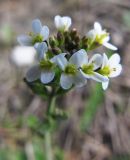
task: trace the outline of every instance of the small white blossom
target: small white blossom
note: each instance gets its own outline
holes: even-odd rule
[[[60,80],[60,84],[63,89],[68,89],[72,87],[72,85],[75,85],[77,87],[81,87],[85,85],[87,81],[84,77],[79,70],[79,64],[81,63],[81,59],[83,59],[82,56],[83,56],[81,53],[80,57],[78,57],[80,59],[77,59],[77,53],[78,52],[74,53],[70,58],[69,61],[64,57],[60,57],[57,59],[57,63],[63,72],[62,72]]]
[[[31,46],[37,44],[35,43],[40,43],[48,39],[49,33],[49,28],[46,26],[42,26],[42,25],[39,19],[36,19],[32,21],[32,28],[33,32],[32,32],[28,35],[22,35],[18,36],[18,37],[17,39],[20,44],[24,46]]]
[[[108,59],[107,55],[104,53],[103,56],[103,61],[102,66],[100,70],[97,72],[105,76],[106,77],[111,77],[109,78],[113,77],[117,77],[119,74],[120,76],[120,74],[122,70],[122,65],[120,63],[120,58],[119,54],[116,53],[114,54]],[[105,82],[103,82],[102,85],[103,89],[106,90],[109,84],[109,81]]]
[[[40,57],[42,58],[39,63],[35,65],[29,69],[26,75],[26,78],[28,82],[32,82],[38,79],[40,79],[43,84],[47,84],[51,82],[54,79],[55,75],[55,69],[54,69],[56,66],[57,58],[62,57],[66,56],[65,55],[65,53],[59,55],[52,57],[54,58],[48,59],[43,58],[45,57]]]
[[[96,70],[101,67],[102,61],[102,56],[100,54],[96,54],[89,60],[88,61],[88,56],[86,51],[83,49],[79,50],[79,51],[75,53],[75,55],[73,59],[73,64],[76,64],[80,70],[81,74],[87,79],[91,79],[90,78],[99,82],[104,82],[108,81],[108,78],[103,76],[103,75],[100,74],[95,71]]]
[[[71,19],[70,17],[66,16],[60,17],[62,16],[57,15],[56,17],[55,15],[54,21],[56,28],[59,30],[67,31],[71,25],[72,24]]]
[[[101,24],[97,22],[95,22],[94,25],[94,29],[90,30],[87,34],[88,39],[89,37],[90,45],[94,42],[95,42],[108,48],[112,50],[117,50],[117,47],[116,47],[110,43],[109,42],[110,38],[109,33],[106,32],[106,30],[103,30]]]
[[[36,58],[36,52],[34,48],[32,47],[20,46],[16,46],[12,51],[11,56],[11,60],[13,63],[14,64],[19,67],[26,66],[30,65],[34,63],[36,59],[35,56]]]

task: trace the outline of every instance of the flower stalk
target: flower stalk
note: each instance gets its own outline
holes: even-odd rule
[[[45,150],[46,156],[46,160],[53,160],[54,159],[53,156],[52,146],[51,141],[51,134],[49,130],[46,130],[45,133],[44,137],[45,135]]]
[[[45,151],[46,155],[46,160],[53,160],[54,158],[52,147],[51,140],[52,142],[51,130],[49,129],[45,131],[45,136],[44,134],[45,142],[45,147],[46,153]],[[49,122],[51,122],[51,117],[52,119],[51,115],[54,111],[55,106],[56,96],[55,96],[53,91],[52,90],[52,94],[48,99],[48,103],[46,115],[47,115]],[[49,127],[51,128],[52,123],[49,123],[50,126]]]

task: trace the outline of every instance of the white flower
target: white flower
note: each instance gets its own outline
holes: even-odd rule
[[[67,31],[71,25],[72,24],[71,19],[70,17],[66,16],[60,17],[62,16],[57,15],[56,17],[55,15],[54,21],[56,28],[59,30]]]
[[[116,47],[108,42],[110,39],[109,33],[106,32],[106,30],[102,30],[102,25],[101,27],[100,23],[96,22],[94,24],[94,29],[90,30],[87,34],[88,39],[89,37],[90,45],[94,42],[95,42],[108,48],[112,50],[117,50],[117,47]]]
[[[102,61],[102,56],[100,54],[96,54],[89,60],[88,61],[88,56],[86,51],[83,49],[80,50],[74,54],[73,60],[73,64],[77,65],[80,70],[81,74],[87,79],[91,79],[90,78],[99,82],[104,82],[108,81],[108,78],[103,76],[95,71],[96,70],[101,67]]]
[[[11,57],[11,61],[17,66],[19,67],[26,66],[30,65],[34,63],[36,59],[35,60],[36,54],[36,52],[34,48],[32,47],[20,46],[16,46],[12,51]]]
[[[64,57],[60,57],[57,59],[57,63],[63,72],[62,73],[60,79],[60,84],[63,89],[68,89],[72,87],[72,85],[75,85],[77,87],[81,87],[86,84],[87,80],[84,77],[79,70],[79,66],[81,62],[82,56],[83,56],[81,53],[80,57],[78,57],[80,59],[77,59],[77,52],[75,53],[70,57],[69,61],[66,61],[68,60]]]
[[[26,78],[28,82],[32,82],[40,78],[41,82],[44,84],[50,83],[54,78],[55,76],[55,68],[57,63],[55,62],[57,62],[57,58],[64,57],[65,55],[65,53],[55,56],[49,60],[50,59],[44,59],[44,56],[43,59],[40,60],[39,64],[34,65],[34,66],[29,69],[26,75]]]
[[[119,74],[120,76],[120,74],[122,70],[122,65],[120,63],[120,58],[119,54],[116,53],[112,55],[108,60],[108,58],[104,52],[103,57],[103,62],[101,68],[98,72],[100,74],[104,75],[106,77],[111,77],[109,78],[113,77],[117,77]],[[106,90],[109,84],[109,81],[105,82],[103,82],[102,85],[103,89]]]
[[[31,46],[37,44],[35,43],[40,43],[48,39],[49,33],[49,28],[46,26],[42,26],[42,25],[39,19],[36,19],[32,21],[32,28],[33,32],[32,32],[28,35],[22,35],[18,36],[18,37],[17,39],[20,44],[24,46]]]

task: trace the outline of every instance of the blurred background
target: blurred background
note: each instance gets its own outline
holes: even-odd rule
[[[17,47],[18,45],[16,37],[20,34],[25,33],[31,30],[31,23],[33,19],[38,18],[42,21],[43,24],[48,25],[52,35],[55,31],[53,20],[55,15],[59,14],[62,16],[66,15],[72,17],[73,25],[72,27],[76,27],[82,35],[89,31],[93,27],[93,23],[96,21],[100,22],[111,34],[111,42],[119,48],[118,53],[122,56],[123,71],[121,76],[111,80],[108,90],[104,92],[99,84],[90,81],[84,88],[72,91],[58,99],[57,104],[59,107],[63,107],[65,111],[69,112],[69,118],[61,122],[53,137],[53,149],[56,155],[56,160],[130,160],[130,0],[48,0],[0,0],[0,160],[45,160],[44,153],[43,137],[31,130],[30,127],[35,119],[27,117],[34,115],[41,118],[46,106],[46,102],[39,97],[34,95],[29,89],[23,81],[24,74],[28,68],[28,63],[32,63],[30,61],[25,65],[21,62],[20,64],[11,58],[16,54],[20,52],[21,49]],[[103,53],[107,49],[101,48],[97,50]],[[35,54],[33,50],[28,50],[31,54]],[[22,50],[21,53],[26,53],[26,50]]]

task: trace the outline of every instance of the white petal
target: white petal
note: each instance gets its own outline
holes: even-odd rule
[[[89,59],[89,64],[93,63],[94,67],[94,70],[99,69],[97,68],[101,67],[102,63],[103,60],[101,55],[99,54],[95,54],[95,56],[94,54],[90,60]]]
[[[95,30],[90,30],[87,34],[86,36],[92,40],[93,41],[94,41],[96,37],[96,33]]]
[[[34,66],[28,70],[28,72],[26,74],[26,78],[28,82],[32,82],[40,78],[41,71],[39,65],[36,65]]]
[[[121,64],[118,64],[115,69],[115,71],[113,70],[109,76],[110,77],[116,77],[121,74],[122,68]]]
[[[34,47],[37,51],[39,44],[39,42],[38,42],[34,44]]]
[[[107,42],[104,42],[103,45],[104,46],[112,50],[117,50],[117,47]]]
[[[62,18],[62,22],[64,25],[66,30],[68,30],[69,26],[70,27],[72,23],[71,20],[71,18],[67,16],[63,17]]]
[[[75,64],[77,67],[81,67],[83,64],[87,64],[88,63],[88,59],[87,52],[83,49],[80,50],[72,55],[70,59],[69,58],[69,63]]]
[[[108,81],[108,77],[104,76],[103,76],[100,74],[96,72],[93,73],[93,75],[86,74],[81,70],[80,69],[81,74],[87,79],[91,79],[90,78],[98,82],[104,82]]]
[[[37,51],[38,55],[38,59],[40,60],[44,58],[44,54],[48,51],[48,47],[46,43],[44,42],[36,44],[35,43],[34,47]]]
[[[66,16],[60,17],[62,16],[57,15],[56,17],[55,15],[54,22],[57,29],[61,29],[68,30],[68,29],[71,25],[72,24],[71,19],[70,17]]]
[[[102,67],[103,69],[107,64],[108,66],[108,58],[106,54],[104,52],[103,56],[103,60]]]
[[[103,39],[103,43],[105,43],[109,41],[110,40],[110,36],[107,36],[107,37]]]
[[[102,88],[105,90],[108,88],[109,82],[108,80],[107,82],[103,82],[102,84]]]
[[[92,79],[98,82],[105,82],[109,80],[107,76],[104,76],[96,72],[94,72],[94,73],[91,77]]]
[[[62,53],[58,55],[57,55],[50,59],[51,61],[52,62],[57,64],[58,65],[57,59],[58,60],[60,57],[60,60],[62,56],[64,58],[67,53]]]
[[[96,22],[94,24],[94,28],[98,34],[101,34],[102,30],[102,27],[100,23]]]
[[[64,70],[68,63],[67,59],[64,57],[66,54],[67,53],[62,53],[52,58],[51,61],[55,63],[63,70]]]
[[[48,39],[49,35],[49,28],[47,26],[43,26],[40,33],[43,37],[43,39],[44,41]]]
[[[72,77],[63,73],[62,72],[60,80],[60,84],[63,89],[69,89],[72,85],[73,81]]]
[[[80,87],[84,86],[87,82],[87,80],[79,71],[75,77],[74,75],[73,82],[74,83],[76,87]]]
[[[54,79],[55,73],[54,71],[42,71],[41,74],[41,82],[45,84],[46,84],[50,82]]]
[[[120,62],[120,55],[116,53],[117,54],[113,54],[109,59],[108,63],[111,68],[116,67]]]
[[[17,41],[18,41],[20,45],[25,46],[31,46],[32,44],[32,38],[30,36],[26,35],[21,35],[17,37]]]
[[[33,32],[37,34],[38,32],[39,34],[42,28],[42,25],[40,20],[38,19],[36,19],[32,21],[32,26]]]
[[[58,28],[62,27],[62,23],[61,16],[57,15],[56,17],[55,15],[54,21],[56,28]]]

